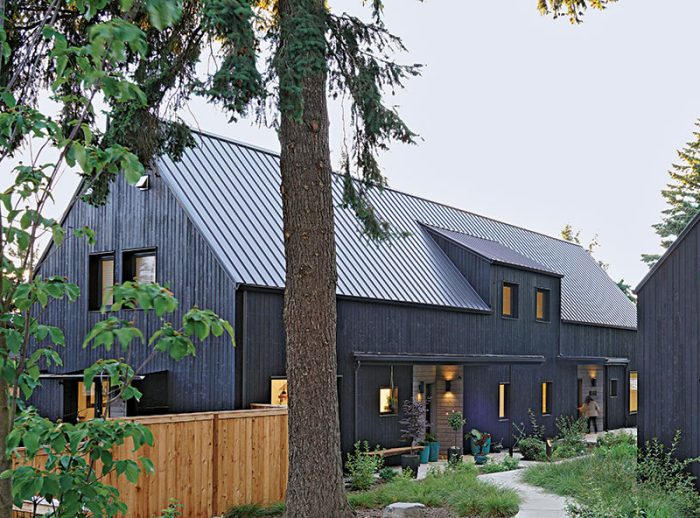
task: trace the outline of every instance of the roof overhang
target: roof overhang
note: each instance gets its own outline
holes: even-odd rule
[[[482,355],[474,354],[464,355],[442,354],[393,354],[370,352],[355,352],[354,357],[356,361],[361,363],[384,364],[429,364],[452,365],[483,364],[540,364],[545,362],[545,357],[541,355]]]
[[[40,379],[51,380],[74,381],[81,381],[85,378],[83,373],[66,374],[60,374],[42,373],[39,377]],[[131,379],[139,381],[144,379],[146,375],[136,375]],[[95,379],[99,378],[98,375]]]
[[[596,356],[571,356],[559,355],[556,360],[567,362],[571,362],[579,364],[611,365],[626,365],[630,363],[629,358],[604,357]]]

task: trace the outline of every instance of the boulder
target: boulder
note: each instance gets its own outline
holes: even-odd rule
[[[400,502],[391,504],[384,508],[382,515],[382,518],[424,518],[426,515],[426,508],[423,504],[417,503],[407,503]]]

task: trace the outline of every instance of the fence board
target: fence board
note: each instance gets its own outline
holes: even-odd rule
[[[113,454],[115,459],[138,459],[141,455],[150,458],[154,465],[154,474],[140,477],[137,485],[131,485],[124,477],[108,476],[105,482],[116,486],[129,509],[128,517],[149,518],[167,507],[171,498],[177,499],[183,506],[182,515],[194,518],[207,518],[222,514],[232,506],[250,503],[269,504],[284,500],[287,481],[287,410],[281,408],[220,412],[212,412],[127,418],[149,427],[154,437],[154,447],[146,446],[134,454],[131,441],[116,448]],[[16,513],[16,518],[24,515]]]

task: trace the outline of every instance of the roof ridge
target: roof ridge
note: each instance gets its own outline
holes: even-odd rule
[[[530,229],[501,220],[474,212],[442,202],[434,200],[384,185],[377,185],[377,189],[390,191],[444,207],[453,210],[488,220],[526,232],[544,237],[557,242],[565,243],[574,247],[583,248],[582,245],[560,238],[555,237],[548,234]],[[213,133],[196,128],[189,127],[192,131],[201,135],[223,141],[278,157],[280,157],[280,152],[257,146],[235,139],[231,137]],[[341,173],[333,171],[334,176],[342,177]]]

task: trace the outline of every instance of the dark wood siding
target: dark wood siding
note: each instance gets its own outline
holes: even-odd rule
[[[86,225],[96,231],[97,244],[89,247],[85,241],[70,237],[61,246],[51,248],[40,270],[41,275],[64,275],[80,286],[82,295],[74,305],[64,301],[52,302],[42,316],[43,321],[63,328],[66,336],[63,368],[51,372],[69,373],[81,371],[97,359],[112,355],[123,355],[119,349],[107,354],[103,349],[82,349],[81,344],[89,329],[104,316],[97,312],[88,310],[88,255],[94,252],[115,251],[115,279],[121,279],[123,250],[138,248],[155,248],[157,252],[157,281],[171,286],[180,303],[180,311],[168,318],[178,325],[184,311],[195,305],[213,310],[233,323],[235,316],[235,285],[219,265],[211,250],[162,181],[152,177],[150,191],[140,191],[120,180],[115,183],[107,206],[97,208],[78,202],[68,216],[64,226],[70,229]],[[234,406],[234,383],[235,351],[228,338],[209,338],[198,346],[197,356],[176,363],[160,355],[146,367],[145,372],[169,371],[168,381],[170,394],[169,411],[176,412],[228,409]],[[63,407],[63,390],[41,390],[34,399],[43,411],[55,417],[59,417]],[[117,316],[135,321],[148,337],[157,327],[160,321],[154,314],[137,311],[122,311]],[[138,367],[148,353],[146,345],[133,345],[131,364]]]
[[[677,429],[683,434],[678,453],[681,457],[694,457],[700,455],[699,367],[700,329],[698,294],[700,288],[699,227],[695,226],[686,233],[639,291],[639,406],[638,423],[640,444],[655,437],[669,445]],[[700,477],[700,465],[696,463],[691,466],[695,475]]]

